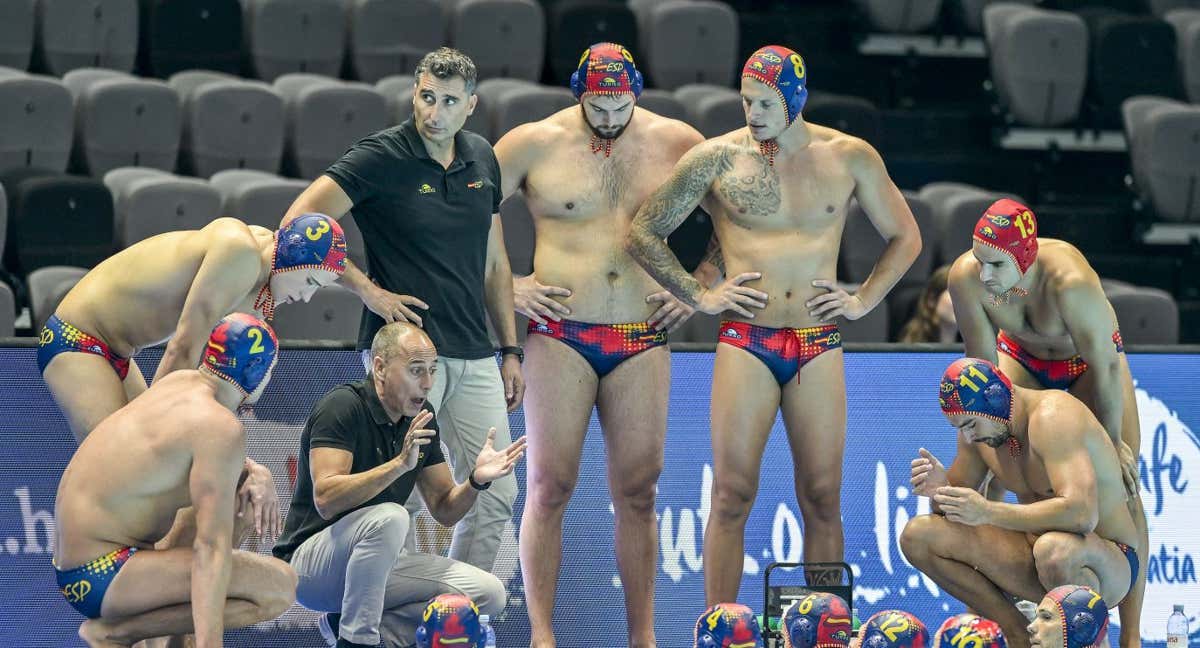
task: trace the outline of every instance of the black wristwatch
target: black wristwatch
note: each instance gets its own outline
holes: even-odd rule
[[[485,484],[481,484],[477,482],[474,478],[473,469],[469,475],[469,482],[472,488],[478,491],[484,491],[489,489],[492,484],[492,481]]]
[[[523,363],[524,357],[524,353],[522,347],[518,346],[503,346],[498,350],[502,360],[504,355],[513,355],[517,358],[519,363]]]

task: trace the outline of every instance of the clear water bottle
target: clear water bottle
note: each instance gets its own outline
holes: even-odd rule
[[[485,631],[485,648],[496,648],[496,636],[494,631],[490,624],[490,615],[480,615],[480,622]]]
[[[1167,648],[1188,648],[1188,622],[1185,614],[1183,605],[1175,604],[1173,612],[1168,621],[1167,636]]]

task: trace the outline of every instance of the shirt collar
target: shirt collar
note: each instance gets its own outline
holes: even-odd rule
[[[415,158],[427,160],[436,164],[441,165],[430,157],[424,143],[415,126],[412,116],[400,124],[400,132],[408,144]],[[464,160],[463,155],[466,150],[466,139],[461,128],[454,136],[454,144],[455,156],[446,172],[451,172],[463,167],[470,160]]]
[[[364,381],[364,387],[365,401],[368,409],[375,424],[382,426],[386,426],[394,424],[398,424],[403,421],[405,417],[402,417],[400,421],[393,421],[384,408],[378,396],[372,376],[368,376]]]

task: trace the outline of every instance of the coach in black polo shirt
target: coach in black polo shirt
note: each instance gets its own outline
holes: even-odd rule
[[[317,403],[302,433],[296,487],[282,537],[272,552],[277,557],[290,562],[299,576],[297,600],[310,609],[341,614],[337,628],[339,646],[378,646],[382,630],[391,645],[411,645],[426,602],[442,593],[465,593],[487,614],[496,615],[505,606],[505,589],[498,579],[484,570],[449,558],[406,551],[403,546],[412,522],[403,505],[417,487],[435,520],[449,527],[459,520],[494,481],[510,474],[524,453],[524,438],[497,452],[487,439],[464,483],[455,484],[444,462],[433,410],[426,400],[438,368],[436,347],[422,330],[408,323],[391,323],[382,328],[373,339],[371,372],[366,379],[334,388]]]
[[[476,68],[469,58],[454,49],[442,48],[423,57],[416,70],[412,119],[362,139],[308,188],[291,206],[283,222],[305,212],[318,212],[338,218],[352,210],[363,237],[371,277],[350,264],[341,282],[361,297],[365,306],[358,341],[359,349],[367,349],[376,331],[387,321],[408,321],[423,327],[439,350],[439,376],[428,398],[436,409],[456,481],[465,481],[491,427],[497,430],[496,445],[504,448],[510,441],[507,413],[519,406],[524,390],[513,310],[512,280],[498,212],[501,198],[499,165],[489,144],[480,136],[460,129],[475,106]],[[498,480],[455,529],[449,556],[490,571],[517,492],[515,477]],[[498,372],[485,318],[489,314],[501,347],[502,363]],[[414,512],[421,504],[414,497],[408,508]]]

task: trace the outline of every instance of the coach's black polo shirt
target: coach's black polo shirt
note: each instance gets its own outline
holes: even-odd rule
[[[400,453],[411,418],[405,417],[393,424],[379,400],[372,380],[368,378],[358,382],[340,385],[329,392],[317,403],[307,422],[301,437],[295,489],[283,532],[272,553],[280,559],[290,560],[295,550],[307,539],[355,510],[387,502],[405,505],[423,468],[445,462],[440,443],[440,433],[436,433],[429,444],[421,451],[415,468],[399,477],[372,499],[329,520],[322,519],[315,507],[309,457],[310,448],[335,448],[349,451],[353,456],[350,474],[365,472],[389,461]],[[426,426],[436,432],[438,428],[435,416]],[[433,412],[432,407],[426,402],[424,409]]]
[[[483,285],[488,237],[493,213],[498,213],[501,197],[500,168],[490,144],[480,136],[464,130],[455,135],[455,158],[448,169],[431,159],[411,119],[364,138],[325,171],[352,200],[355,220],[363,234],[370,273],[380,286],[394,293],[416,296],[430,306],[426,312],[415,308],[440,355],[460,359],[477,359],[491,356],[494,350],[487,333]],[[374,334],[385,322],[364,306],[357,348],[370,348]]]

